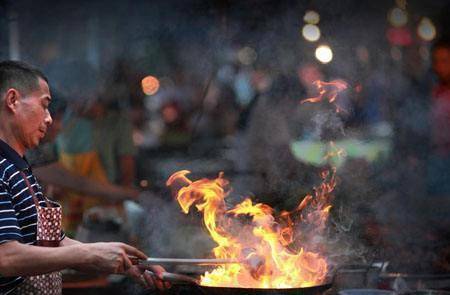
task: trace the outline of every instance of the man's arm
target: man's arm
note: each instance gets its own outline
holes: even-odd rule
[[[136,173],[136,168],[135,157],[137,153],[136,145],[135,147],[132,136],[133,132],[133,127],[131,122],[129,118],[125,115],[120,115],[118,118],[118,128],[116,129],[117,133],[117,144],[116,149],[118,161],[119,175],[119,180],[120,184],[129,187],[133,187],[135,179]]]
[[[86,272],[107,273],[123,273],[132,266],[128,256],[135,256],[145,260],[146,255],[134,248],[128,245],[120,243],[98,243],[86,244],[77,242],[70,239],[63,243],[73,243],[70,245],[55,248],[41,247],[23,244],[16,241],[4,243],[0,245],[0,274],[3,276],[25,276],[41,274],[69,268],[75,269]]]
[[[135,199],[139,196],[139,191],[131,188],[125,188],[108,183],[100,183],[87,177],[80,176],[67,169],[59,163],[55,162],[44,166],[34,168],[33,172],[39,180],[45,183],[54,185],[59,187],[71,189],[84,194],[97,196],[105,198],[107,200],[114,200]]]
[[[133,278],[142,284],[146,287],[156,286],[157,288],[162,290],[169,287],[168,283],[164,283],[158,279],[164,271],[165,271],[160,265],[154,265],[147,268],[149,270],[156,274],[157,274],[158,278],[154,277],[143,271],[146,269],[135,266],[129,268],[126,272],[127,275]],[[81,242],[65,237],[61,242],[60,247],[65,247],[82,244]],[[83,271],[83,269],[81,268],[74,267],[75,270]],[[144,278],[145,282],[142,281],[142,278]]]
[[[52,248],[32,246],[15,242],[8,242],[0,245],[0,273],[4,276],[24,276],[41,274],[63,269],[76,267],[84,263],[87,259],[87,255],[83,254],[83,248],[71,247]]]
[[[82,243],[78,241],[67,237],[66,235],[60,242],[60,247],[72,246],[73,245],[81,244]]]
[[[135,179],[135,175],[136,167],[135,163],[134,156],[130,155],[123,155],[119,157],[120,171],[120,184],[127,187],[133,187],[133,186]]]

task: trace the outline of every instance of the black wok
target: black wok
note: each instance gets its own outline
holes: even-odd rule
[[[268,294],[273,295],[318,295],[323,293],[331,288],[332,284],[330,283],[309,287],[277,289],[255,288],[220,287],[201,286],[197,280],[189,276],[179,274],[169,273],[163,273],[163,279],[171,283],[173,290],[169,290],[168,294],[181,294],[176,290],[180,289],[178,285],[185,285],[182,289],[186,290],[186,285],[190,285],[192,291],[189,294],[231,295],[264,295]],[[188,293],[180,292],[187,295]]]
[[[237,295],[266,295],[264,294],[276,295],[280,294],[287,295],[317,295],[322,294],[326,291],[331,288],[331,284],[325,284],[309,287],[297,288],[279,289],[245,288],[216,287],[211,287],[201,286],[197,287],[205,293],[203,294],[220,295],[226,295],[230,294]]]

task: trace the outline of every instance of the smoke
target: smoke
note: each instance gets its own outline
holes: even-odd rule
[[[336,112],[332,110],[322,111],[315,114],[312,118],[313,127],[312,136],[313,138],[325,141],[333,140],[337,138],[342,136],[344,132],[344,124],[342,120]]]
[[[163,199],[155,195],[149,193],[141,197],[141,203],[146,213],[139,233],[140,239],[147,254],[151,257],[159,257],[202,258],[210,256],[210,252],[214,244],[203,228],[199,216],[186,215],[182,213],[178,204],[173,200]]]

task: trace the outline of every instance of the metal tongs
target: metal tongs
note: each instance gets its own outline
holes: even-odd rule
[[[143,266],[143,267],[157,264],[168,265],[174,265],[172,264],[181,265],[213,265],[232,264],[236,264],[244,262],[238,259],[197,259],[175,258],[155,258],[151,257],[146,259],[139,259],[135,257],[130,257],[130,259],[134,265]]]

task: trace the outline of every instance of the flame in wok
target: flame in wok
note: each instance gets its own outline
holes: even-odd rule
[[[318,235],[324,230],[331,206],[330,202],[335,184],[334,170],[322,174],[323,181],[321,185],[315,188],[315,194],[305,196],[294,211],[290,212],[284,211],[276,215],[274,210],[270,206],[260,203],[253,203],[251,199],[246,199],[229,210],[224,199],[230,194],[229,183],[224,177],[222,173],[215,179],[201,179],[193,182],[186,176],[191,172],[184,170],[175,173],[167,180],[167,185],[176,189],[176,197],[183,212],[187,214],[193,205],[203,214],[203,221],[211,237],[217,245],[213,250],[214,257],[222,259],[237,259],[243,263],[221,265],[210,272],[206,272],[201,278],[201,284],[207,286],[258,288],[295,288],[313,286],[323,283],[327,274],[328,266],[325,258],[317,251],[309,249],[307,243],[303,243],[306,238],[307,234],[299,233],[299,228],[309,228],[309,234]]]

